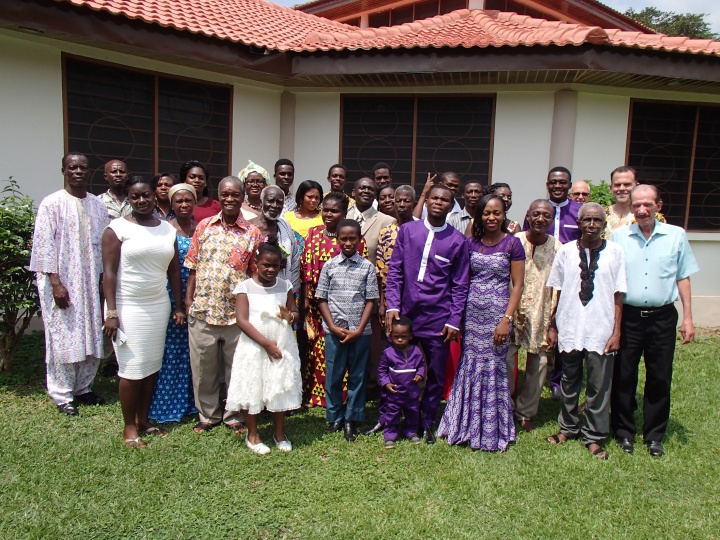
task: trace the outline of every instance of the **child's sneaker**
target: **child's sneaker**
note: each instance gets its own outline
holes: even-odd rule
[[[419,444],[422,442],[421,438],[416,435],[414,435],[409,438],[409,442],[412,444]]]
[[[384,442],[384,449],[391,449],[395,448],[396,444],[394,440],[387,440],[387,438]]]

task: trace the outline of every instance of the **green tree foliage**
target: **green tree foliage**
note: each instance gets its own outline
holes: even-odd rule
[[[605,207],[614,204],[614,199],[610,189],[610,185],[605,182],[605,180],[601,180],[599,184],[595,184],[590,180],[584,180],[590,187],[591,192],[590,201],[595,202]]]
[[[640,11],[636,11],[631,8],[626,11],[625,15],[653,29],[658,33],[662,33],[671,36],[686,36],[691,38],[704,39],[720,39],[719,35],[712,32],[710,24],[705,20],[706,14],[690,13],[677,13],[670,11],[663,11],[653,7],[647,7]]]
[[[0,372],[12,369],[11,356],[32,319],[39,309],[38,295],[34,280],[34,273],[26,269],[29,264],[35,216],[35,208],[32,200],[21,193],[16,182],[11,178],[2,183],[6,184],[0,192]]]

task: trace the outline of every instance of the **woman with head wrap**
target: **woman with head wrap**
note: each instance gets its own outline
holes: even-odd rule
[[[170,318],[168,322],[162,366],[157,377],[151,403],[149,417],[159,423],[178,422],[185,416],[196,412],[193,392],[189,353],[187,325],[177,326]],[[176,217],[167,221],[176,231],[181,277],[182,295],[184,299],[189,269],[182,266],[197,224],[193,217],[196,201],[196,192],[191,184],[179,183],[170,188],[168,195],[172,205],[172,211]]]
[[[238,176],[243,183],[245,188],[246,196],[241,208],[243,218],[247,220],[252,220],[262,214],[262,209],[261,194],[264,188],[270,184],[270,176],[266,170],[261,166],[249,160],[247,166],[239,172]]]

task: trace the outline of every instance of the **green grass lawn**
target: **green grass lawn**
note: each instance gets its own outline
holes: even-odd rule
[[[229,430],[219,427],[202,436],[192,433],[193,417],[171,427],[167,439],[147,438],[148,448],[134,451],[123,446],[116,379],[99,377],[94,389],[109,399],[107,406],[82,408],[79,418],[60,415],[45,393],[41,335],[28,336],[16,356],[15,373],[0,376],[0,414],[3,426],[0,441],[0,538],[561,538],[711,538],[720,536],[720,431],[716,406],[720,399],[720,338],[706,334],[691,345],[679,348],[675,361],[672,414],[663,459],[650,458],[640,440],[633,456],[626,455],[613,443],[607,443],[610,461],[595,460],[576,440],[555,448],[543,440],[557,431],[557,405],[545,390],[535,433],[519,434],[517,443],[504,454],[477,452],[444,444],[412,446],[404,441],[391,451],[382,450],[382,436],[363,437],[351,445],[339,434],[323,437],[324,417],[320,408],[288,419],[287,432],[296,449],[288,454],[275,451],[264,457],[254,455]],[[261,434],[271,439],[269,417],[264,417]],[[374,420],[378,411],[371,407],[369,417]]]

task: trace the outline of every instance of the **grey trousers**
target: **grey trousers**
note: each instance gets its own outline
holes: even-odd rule
[[[547,372],[548,362],[548,354],[545,350],[535,354],[528,351],[525,372],[525,379],[518,395],[513,402],[514,413],[516,420],[530,419],[536,415]],[[510,343],[506,360],[510,392],[511,397],[515,393],[513,372],[515,363],[515,358],[520,346]]]
[[[226,388],[229,386],[235,349],[241,332],[236,324],[224,326],[208,324],[191,316],[188,320],[189,334],[189,346],[195,403],[200,421],[215,425],[222,421],[228,424],[243,420],[239,411],[223,411],[220,393],[220,389],[222,374],[219,368],[218,355],[223,357]]]
[[[561,390],[562,396],[561,409],[558,418],[561,433],[570,439],[579,437],[584,444],[598,443],[607,438],[610,431],[609,414],[612,378],[614,362],[614,353],[602,354],[585,350],[579,351],[575,350],[570,352],[561,352],[562,368]],[[583,377],[583,360],[587,366],[586,411],[586,424],[581,427],[578,409],[578,403]]]

